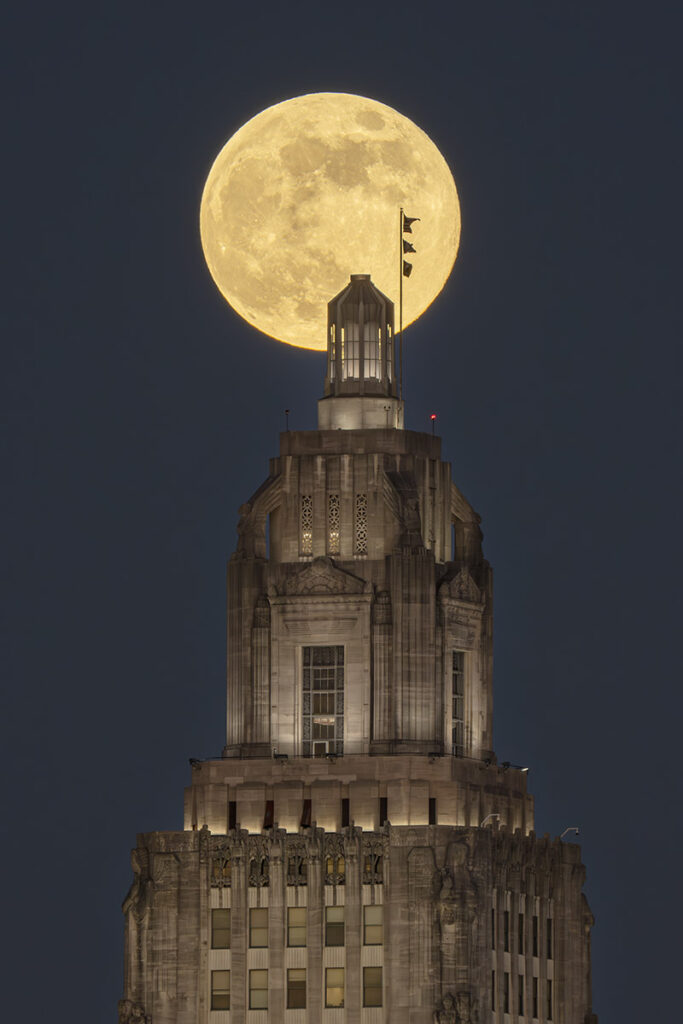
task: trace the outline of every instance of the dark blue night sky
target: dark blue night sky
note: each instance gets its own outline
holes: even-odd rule
[[[496,571],[495,743],[499,759],[528,766],[540,834],[579,825],[593,913],[594,1006],[602,1024],[669,1020],[679,1002],[682,821],[678,734],[681,720],[681,196],[682,167],[680,45],[683,17],[674,5],[500,3],[99,4],[18,4],[5,18],[3,393],[6,569],[4,738],[5,1020],[114,1021],[122,984],[122,900],[130,883],[129,853],[138,831],[180,827],[189,757],[216,756],[224,744],[225,564],[235,544],[237,509],[264,479],[289,407],[292,428],[314,428],[325,363],[321,355],[281,346],[241,322],[219,295],[204,265],[198,234],[198,202],[217,149],[244,121],[273,102],[309,91],[349,91],[374,97],[412,118],[434,139],[453,170],[463,207],[460,257],[443,294],[407,336],[407,426],[426,430],[433,411],[460,488],[483,516],[485,550]]]

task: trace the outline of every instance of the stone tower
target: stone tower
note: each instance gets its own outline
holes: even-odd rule
[[[538,1022],[591,1023],[590,913],[582,891],[584,871],[578,846],[534,834],[533,805],[523,769],[497,762],[492,747],[492,573],[482,553],[480,519],[453,481],[438,436],[403,429],[403,404],[397,391],[392,304],[365,275],[353,275],[347,287],[328,306],[327,371],[316,431],[285,432],[262,485],[240,511],[238,545],[228,567],[227,741],[221,758],[194,763],[185,799],[184,831],[141,834],[133,854],[134,881],[126,900],[125,990],[118,1019],[159,1024],[454,1024]]]

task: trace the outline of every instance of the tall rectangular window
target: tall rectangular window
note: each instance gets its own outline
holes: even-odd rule
[[[547,1020],[550,1021],[553,1019],[553,997],[552,980],[548,979],[546,982],[547,1006],[546,1012]]]
[[[524,975],[519,974],[518,979],[518,1012],[519,1016],[524,1016],[525,1011],[524,1004]]]
[[[301,947],[306,946],[307,938],[307,907],[289,907],[287,910],[287,945],[290,947]]]
[[[510,973],[505,971],[504,976],[503,1003],[504,1003],[503,1010],[506,1014],[510,1012]]]
[[[358,554],[367,554],[368,548],[368,503],[367,494],[359,493],[355,497],[355,552]]]
[[[532,954],[534,957],[538,957],[538,916],[534,915],[532,922]]]
[[[344,361],[343,372],[343,377],[351,379],[358,379],[360,376],[360,323],[352,321],[346,321],[343,336],[344,340],[343,357]]]
[[[287,1008],[306,1008],[306,969],[287,969]]]
[[[384,826],[384,825],[388,819],[388,797],[379,797],[379,821],[380,827]]]
[[[430,825],[437,825],[437,809],[436,798],[430,796],[428,806],[428,817]]]
[[[496,912],[495,908],[491,908],[491,948],[494,949],[496,948]]]
[[[538,1019],[538,978],[533,976],[532,983],[532,1015],[534,1019]]]
[[[548,918],[547,921],[546,942],[547,946],[547,958],[552,961],[553,957],[553,923],[552,918]]]
[[[524,942],[524,914],[519,912],[518,917],[518,947],[517,951],[519,955],[523,955],[525,943]]]
[[[345,931],[344,910],[344,906],[329,906],[325,908],[325,946],[343,946],[345,942]]]
[[[325,973],[325,1006],[328,1008],[338,1008],[344,1006],[344,968],[326,968]]]
[[[231,800],[228,805],[228,826],[229,830],[234,830],[237,826],[237,801]]]
[[[268,1009],[268,971],[263,969],[249,970],[249,1009]]]
[[[363,967],[363,1007],[380,1007],[383,1005],[382,980],[382,966]]]
[[[249,946],[252,948],[263,948],[268,946],[268,908],[251,908],[249,912]]]
[[[464,653],[460,651],[452,651],[452,753],[457,756],[463,756],[464,752]]]
[[[211,973],[211,1010],[230,1010],[230,970],[213,970]]]
[[[492,970],[491,975],[491,1009],[494,1013],[496,1009],[496,974],[495,970]]]
[[[504,951],[509,953],[509,934],[510,912],[507,910],[505,910],[503,924],[504,922]]]
[[[313,527],[313,510],[312,495],[301,495],[300,504],[300,555],[312,555],[313,551],[313,539],[312,535]]]
[[[365,945],[383,945],[383,905],[367,905],[363,907],[363,926],[364,930],[363,941]]]
[[[332,555],[336,555],[340,553],[340,498],[339,494],[328,494],[328,552]]]
[[[341,799],[341,824],[342,828],[348,827],[350,823],[350,801],[348,797]]]
[[[364,359],[364,365],[363,374],[364,378],[380,378],[381,374],[380,363],[380,329],[379,324],[375,321],[370,321],[363,324],[364,349],[363,353]]]
[[[230,909],[213,909],[211,913],[211,948],[216,949],[230,949]]]
[[[344,646],[303,647],[303,756],[324,756],[328,754],[342,755],[343,751],[344,705]]]

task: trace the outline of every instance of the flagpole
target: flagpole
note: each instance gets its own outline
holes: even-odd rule
[[[402,251],[403,229],[403,208],[400,208],[399,221],[399,400],[403,401],[403,255]]]

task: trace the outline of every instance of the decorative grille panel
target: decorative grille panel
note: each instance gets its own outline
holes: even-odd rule
[[[328,550],[330,554],[340,554],[340,498],[339,494],[328,494]]]
[[[300,522],[300,530],[301,534],[300,545],[300,551],[302,555],[311,555],[313,552],[313,539],[312,535],[313,521],[313,508],[311,495],[301,495]]]
[[[355,550],[357,554],[366,554],[368,550],[368,529],[367,522],[368,502],[366,494],[358,493],[355,499]]]

